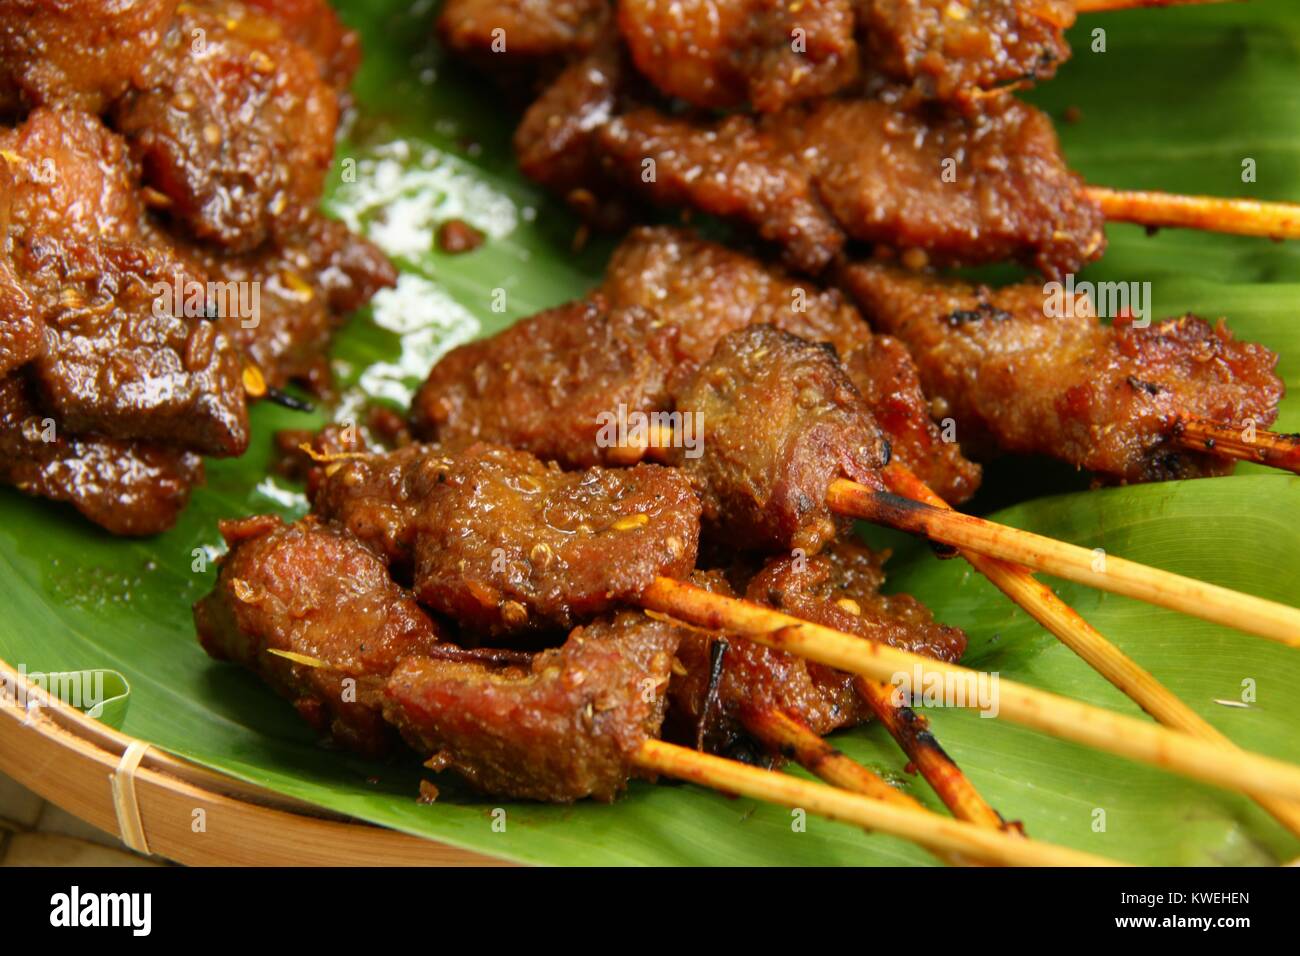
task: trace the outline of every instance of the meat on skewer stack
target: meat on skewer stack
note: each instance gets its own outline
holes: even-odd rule
[[[226,526],[235,550],[224,560],[217,591],[196,609],[201,633],[209,650],[247,662],[296,699],[301,712],[352,744],[373,742],[382,712],[441,767],[455,767],[478,785],[503,793],[560,799],[617,788],[635,768],[685,771],[665,760],[646,766],[647,728],[658,719],[625,699],[631,687],[654,691],[673,667],[666,648],[674,638],[656,630],[651,641],[638,631],[645,619],[619,615],[611,632],[594,625],[574,631],[560,651],[544,651],[524,667],[514,652],[437,647],[438,632],[390,576],[384,553],[410,540],[415,589],[448,607],[475,606],[500,610],[488,617],[488,628],[528,627],[533,611],[550,606],[566,617],[579,605],[594,613],[610,610],[588,603],[593,568],[568,563],[575,551],[595,559],[603,548],[657,557],[667,569],[682,559],[673,522],[666,537],[656,531],[666,513],[636,521],[644,504],[637,496],[677,485],[668,498],[691,508],[686,482],[669,470],[648,465],[621,472],[561,473],[517,452],[479,444],[454,458],[416,445],[387,456],[335,453],[317,476],[317,509],[334,508],[335,523],[323,525],[318,517],[287,529],[276,519],[255,519]],[[597,513],[610,524],[583,534],[561,554],[549,544],[576,519],[572,489],[595,484],[602,490],[589,493],[614,507]],[[840,589],[832,588],[834,607],[813,588],[791,587],[770,569],[761,588],[780,592],[803,613],[820,602],[824,612],[869,617],[867,608],[847,609]],[[798,686],[786,672],[769,688],[784,695],[785,708],[822,701],[791,696]],[[444,534],[448,512],[463,517],[460,550],[449,549]],[[626,655],[659,647],[651,663],[633,667]],[[550,601],[576,581],[578,601]],[[532,519],[532,526],[501,526],[501,515]],[[744,702],[763,702],[761,673]],[[919,608],[896,616],[915,633]],[[342,527],[354,527],[373,536],[370,549]],[[358,680],[356,696],[342,694],[342,679]],[[678,751],[650,748],[650,752],[684,758]],[[615,635],[630,641],[620,657]],[[491,519],[470,530],[474,515]],[[512,473],[521,464],[533,474]],[[628,568],[627,561],[602,566]]]
[[[670,671],[688,679],[682,713],[719,747],[734,740],[740,707],[761,713],[778,706],[806,741],[813,720],[823,731],[862,719],[847,677],[739,642],[726,679],[690,673],[684,661],[711,668],[709,646],[693,631],[620,610],[662,572],[684,574],[692,571],[700,507],[683,475],[657,465],[567,473],[500,446],[475,444],[456,457],[426,446],[409,446],[387,455],[341,453],[313,475],[316,516],[289,528],[274,519],[253,519],[224,526],[233,551],[223,562],[217,590],[195,609],[200,633],[211,653],[248,663],[295,701],[301,713],[341,741],[371,753],[384,747],[390,735],[380,713],[439,768],[452,768],[489,793],[539,799],[612,798],[641,765],[643,745],[662,723]],[[845,571],[859,579],[853,593],[892,613],[867,616],[873,637],[891,632],[950,655],[961,649],[960,632],[930,624],[928,614],[906,598],[880,598],[875,560],[863,551]],[[464,640],[533,641],[586,620],[559,648],[536,654],[442,646],[433,622],[409,599],[415,594]],[[920,745],[934,749],[917,717],[908,720]],[[355,699],[340,693],[347,677],[363,681]],[[834,596],[840,614],[855,600],[843,593]],[[414,588],[409,593],[389,578],[389,568]],[[821,564],[811,576],[819,584],[826,570]],[[796,591],[795,581],[783,580],[783,593]],[[901,804],[915,806],[877,780]]]
[[[390,562],[400,576],[411,575],[419,600],[473,634],[500,639],[565,628],[637,596],[659,575],[682,576],[693,568],[700,504],[679,472],[642,464],[624,473],[601,470],[569,475],[545,468],[528,454],[472,444],[457,460],[415,445],[379,459],[338,460],[312,492],[316,513],[350,528]],[[805,410],[783,429],[798,445],[775,444],[767,450],[766,467],[786,469],[791,488],[753,489],[768,500],[762,507],[747,501],[720,473],[711,478],[716,493],[708,497],[713,523],[763,549],[818,548],[834,529],[828,515],[806,510],[801,502],[822,495],[831,466],[817,461],[818,453],[834,446],[856,462],[861,478],[881,459],[881,441],[827,352],[804,342],[785,364],[807,396],[822,389],[838,404],[829,411]],[[723,673],[730,676],[734,666],[768,681],[744,694],[732,690],[735,681],[722,676],[719,715],[728,715],[742,702],[789,701],[801,720],[823,733],[862,717],[846,678],[821,689],[825,675],[806,673],[791,660],[779,668],[762,664],[781,657],[748,645],[731,656]],[[934,643],[947,658],[959,653],[958,635],[950,629],[930,628],[918,608],[904,613],[892,629],[867,616],[856,625],[875,640],[889,638],[914,647]],[[741,332],[764,340],[748,349],[762,353],[780,333],[757,325]],[[701,730],[700,735],[729,746],[735,731]],[[732,355],[714,356],[708,374],[722,376]],[[532,503],[507,490],[520,487],[547,492]],[[513,529],[510,518],[525,515],[525,506],[540,518]],[[863,557],[857,580],[880,580]],[[706,664],[712,656],[707,645],[688,658]],[[838,613],[842,618],[862,606],[847,598]],[[892,706],[883,688],[876,689],[874,706]],[[692,726],[703,727],[710,715],[705,708],[693,717]],[[470,542],[483,544],[474,558],[465,555]],[[601,510],[605,500],[618,502],[618,513]],[[704,690],[693,701],[698,710],[710,697]],[[890,608],[901,603],[876,597],[875,604]],[[615,534],[587,537],[602,526]],[[905,640],[908,623],[921,634]],[[875,587],[858,588],[864,602]],[[915,750],[927,746],[924,738],[916,734]],[[776,457],[793,452],[788,465]],[[833,570],[818,564],[823,579]],[[924,726],[913,717],[907,727]],[[781,593],[774,584],[763,593]]]
[[[876,484],[884,446],[864,402],[832,352],[765,324],[745,325],[742,318],[699,364],[637,365],[599,364],[612,338],[544,316],[486,341],[465,347],[439,364],[422,393],[415,421],[437,420],[440,440],[470,449],[458,457],[417,445],[382,457],[347,451],[323,455],[326,466],[314,476],[313,501],[318,516],[354,530],[401,575],[410,574],[415,593],[428,605],[477,631],[499,636],[544,622],[568,625],[573,606],[607,612],[588,598],[669,602],[680,586],[628,556],[602,563],[597,586],[579,589],[586,599],[561,602],[555,619],[554,574],[572,571],[586,578],[591,568],[567,561],[537,528],[521,537],[498,519],[522,514],[517,504],[482,506],[497,493],[515,500],[537,494],[547,470],[525,455],[472,443],[515,424],[548,446],[547,454],[572,462],[604,455],[619,457],[629,449],[605,448],[594,436],[595,423],[570,417],[570,409],[599,406],[595,391],[621,397],[667,391],[678,412],[702,411],[715,423],[704,455],[692,461],[679,449],[667,449],[702,499],[706,536],[762,548],[821,547],[834,537],[834,519],[824,504],[830,478],[841,472]],[[826,601],[837,590],[786,586],[794,569],[780,560],[756,578],[758,592],[815,621],[820,613],[847,630],[866,618],[861,602]],[[672,697],[697,702],[684,710],[695,717],[715,692],[723,714],[731,707],[766,699],[742,678],[757,673],[738,663],[713,682],[713,656],[703,648],[681,651],[695,666],[684,668],[695,689]],[[650,330],[674,342],[678,329],[638,306],[611,323],[625,348]],[[603,514],[605,528],[623,535],[654,534],[662,523],[675,541],[679,530],[638,506],[634,516]],[[787,696],[768,715],[793,712],[806,723],[818,722],[797,682],[785,674],[774,686]],[[538,419],[516,424],[507,412],[522,394],[528,407],[556,410],[549,433]],[[229,582],[223,604],[263,603],[259,589],[246,587],[242,577]],[[485,459],[516,462],[506,473],[526,472],[526,479],[492,478],[480,471]],[[680,549],[628,539],[631,554],[682,557]],[[616,474],[649,473],[640,464],[628,472],[580,472],[579,483],[599,488]],[[557,503],[544,497],[532,506],[567,528],[573,521]],[[522,341],[530,341],[551,360],[518,362]],[[695,588],[685,592],[720,614],[719,594]],[[836,562],[830,557],[811,582],[835,580]],[[623,572],[656,575],[629,588]],[[754,420],[771,423],[761,441],[755,434]],[[626,355],[610,349],[615,359],[651,353],[633,348]],[[438,765],[455,765],[454,746]],[[492,360],[492,352],[510,353],[512,362]],[[430,508],[440,495],[455,506]],[[876,626],[864,636],[889,640]],[[498,377],[517,373],[508,389]],[[708,334],[695,325],[690,331],[705,340]],[[738,681],[744,692],[722,690]],[[570,336],[566,365],[562,343]],[[474,477],[456,471],[469,466]]]
[[[1189,317],[1149,330],[1040,322],[1020,292],[938,284],[881,264],[846,264],[846,242],[864,240],[910,267],[1017,259],[1054,276],[1077,269],[1103,250],[1102,219],[1127,205],[1192,222],[1209,208],[1195,199],[1120,196],[1085,186],[1066,168],[1047,118],[1003,95],[1007,86],[1052,74],[1073,9],[1058,0],[989,0],[956,17],[951,3],[842,0],[798,14],[753,0],[716,4],[726,27],[709,40],[682,26],[698,7],[652,0],[522,5],[452,0],[442,22],[463,49],[508,12],[510,53],[569,61],[520,126],[521,165],[600,223],[616,222],[639,197],[748,222],[801,271],[833,273],[886,335],[873,335],[842,297],[680,232],[643,231],[622,247],[600,292],[449,355],[429,377],[411,419],[422,443],[379,454],[323,436],[310,477],[314,514],[292,525],[261,516],[222,526],[232,550],[195,618],[208,651],[250,665],[339,743],[373,754],[398,737],[485,792],[544,800],[612,799],[632,776],[671,773],[914,838],[947,857],[1006,862],[1096,862],[1014,836],[884,682],[893,666],[953,674],[965,639],[906,596],[881,596],[881,558],[846,539],[846,514],[864,514],[965,546],[1001,533],[938,508],[973,494],[980,472],[936,426],[923,387],[959,419],[962,436],[1017,451],[1045,442],[1076,464],[1125,481],[1222,472],[1228,448],[1199,437],[1243,420],[1269,425],[1280,394],[1270,354]],[[53,12],[8,19],[0,29],[0,110],[26,119],[0,134],[6,190],[0,293],[0,477],[33,493],[68,501],[117,533],[146,533],[170,525],[201,470],[200,454],[240,454],[248,440],[245,402],[294,381],[324,387],[323,350],[336,320],[394,277],[380,253],[314,211],[331,157],[340,99],[358,62],[356,40],[320,5],[206,0],[96,9],[84,36]],[[1009,718],[1227,786],[1242,786],[1296,829],[1297,769],[1235,750],[1157,685],[1129,691],[1155,715],[1212,745],[1005,682],[1003,708]],[[941,820],[819,740],[872,715],[881,720],[962,823]],[[968,550],[967,557],[1120,686],[1138,671],[1017,568]],[[732,754],[750,738],[883,806],[667,745],[661,734]],[[211,279],[264,286],[273,297],[252,327],[203,292],[189,311],[184,292]],[[667,420],[630,440],[598,438],[602,412]],[[1272,636],[1294,632],[1284,609],[1228,592]],[[752,107],[724,121],[663,111],[662,94],[705,108]],[[1284,235],[1289,210],[1254,210],[1237,228]],[[708,423],[707,448],[692,456],[679,429],[697,415]],[[1037,388],[1028,399],[998,385],[1007,374],[1030,375]],[[91,55],[103,33],[123,36],[122,58]],[[948,191],[935,192],[933,168],[959,156]],[[158,286],[181,290],[160,311]]]
[[[899,259],[907,268],[1019,260],[1053,277],[1074,272],[1103,252],[1102,215],[1133,208],[1148,225],[1178,224],[1282,237],[1300,228],[1297,206],[1167,196],[1154,219],[1152,197],[1087,188],[1066,166],[1048,118],[979,76],[984,67],[1020,69],[1019,80],[1035,75],[1027,63],[1054,64],[1066,49],[1059,31],[1073,19],[1068,5],[992,1],[967,5],[869,2],[790,10],[737,0],[719,4],[623,2],[610,20],[599,5],[530,7],[531,28],[513,24],[528,36],[562,21],[576,27],[550,44],[522,46],[483,61],[500,6],[482,0],[445,7],[439,27],[450,45],[489,64],[533,62],[549,81],[516,130],[521,170],[558,192],[598,225],[624,218],[630,196],[740,220],[781,248],[788,263],[813,274],[831,267],[873,318],[867,276],[876,301],[899,301],[917,288],[901,270],[846,263],[846,240],[870,241],[875,259]],[[1034,430],[1053,409],[1023,401],[1016,424],[1008,401],[996,430],[1010,450],[1046,451],[1123,481],[1184,476],[1186,456],[1140,462],[1096,448],[1114,436],[1094,424],[1093,401],[1115,401],[1150,419],[1168,446],[1300,469],[1300,441],[1264,430],[1271,421],[1267,357],[1236,346],[1191,318],[1163,326],[1159,337],[1106,332],[1081,300],[1073,322],[1034,322],[1035,290],[1029,283],[997,294],[1015,305],[1012,325],[973,321],[962,336],[933,334],[927,346],[913,321],[908,346],[938,351],[920,362],[935,400],[969,412],[980,399],[953,394],[983,376],[992,382],[1012,371],[1013,360],[992,358],[1005,344],[1019,352],[1016,373],[1075,365],[1076,390],[1057,389],[1064,424]],[[1189,391],[1178,397],[1179,414],[1168,414],[1174,396],[1152,393],[1133,365],[1200,361],[1204,378],[1254,378],[1253,395],[1205,407]],[[665,94],[701,107],[743,108],[723,119],[665,109]],[[960,294],[971,306],[933,314],[928,325],[987,306],[989,294],[971,287]],[[940,356],[974,357],[989,354],[969,368],[936,375]],[[1085,383],[1090,361],[1108,383],[1131,380],[1129,395]],[[825,90],[817,77],[838,74],[861,52],[852,80]],[[908,87],[860,83],[863,62]],[[963,442],[990,437],[979,415],[967,415],[971,428]],[[885,331],[898,331],[901,315],[874,316]],[[655,50],[683,53],[671,63],[655,56]],[[1046,290],[1037,295],[1038,311],[1048,316]],[[778,90],[778,103],[753,91]],[[804,44],[778,42],[792,32]]]
[[[394,270],[377,248],[315,211],[332,158],[341,99],[360,59],[357,40],[323,0],[286,5],[232,0],[81,4],[74,15],[58,7],[0,0],[0,111],[16,122],[0,131],[0,478],[33,495],[64,501],[116,534],[152,534],[171,526],[203,475],[202,455],[240,455],[248,444],[247,400],[267,396],[294,404],[280,389],[292,381],[321,392],[329,383],[324,350],[341,319],[395,279]]]
[[[634,776],[673,775],[912,838],[946,855],[989,862],[1097,864],[1098,858],[925,813],[893,790],[895,801],[875,801],[662,743],[657,737],[676,660],[673,649],[691,633],[680,625],[621,610],[573,630],[559,647],[532,654],[498,649],[467,649],[443,639],[449,632],[432,620],[390,576],[385,561],[346,530],[309,519],[287,527],[275,518],[252,518],[224,526],[232,545],[216,591],[195,609],[204,643],[216,655],[241,660],[294,700],[300,712],[317,726],[328,727],[337,741],[368,752],[389,746],[396,732],[430,757],[431,768],[453,768],[478,788],[500,795],[566,801],[586,795],[610,799]]]
[[[610,300],[659,310],[646,325],[660,341],[672,341],[677,349],[635,348],[626,321],[618,322],[620,350],[608,350],[608,341],[590,325],[554,323],[555,313],[541,315],[486,341],[455,350],[434,369],[415,405],[416,430],[460,440],[486,435],[527,444],[543,442],[547,454],[573,461],[602,453],[591,439],[598,415],[568,417],[564,410],[593,411],[603,403],[594,394],[604,389],[608,406],[658,389],[639,387],[652,378],[629,358],[669,353],[669,366],[688,375],[712,336],[752,321],[783,322],[862,354],[862,326],[852,323],[852,310],[784,280],[780,273],[717,246],[671,230],[641,230],[616,251],[602,294]],[[967,552],[978,568],[1084,658],[1160,720],[1208,739],[1224,739],[1021,569]],[[850,375],[894,427],[885,428],[897,449],[926,449],[906,437],[925,430],[896,425],[925,418],[923,404],[912,406],[912,415],[899,415],[899,396],[919,395],[919,389],[882,389],[863,376],[861,363],[848,362]],[[1168,435],[1152,425],[1151,414],[1136,414],[1121,404],[1104,427],[1122,434],[1131,469],[1159,454]],[[1161,388],[1188,395],[1199,376],[1204,401],[1222,401],[1222,395],[1250,395],[1250,390],[1205,376],[1196,362],[1164,365]],[[925,485],[893,464],[884,472],[892,487],[911,498],[943,503]],[[574,350],[574,343],[596,343],[590,354],[580,349],[570,362],[593,374],[577,381],[577,391],[557,371],[560,350]],[[1260,403],[1276,395],[1276,381],[1268,373],[1273,358],[1264,350],[1248,346],[1262,378]],[[604,372],[599,352],[612,355],[627,372],[623,387]],[[1295,830],[1300,824],[1296,809],[1264,798],[1270,810]],[[514,357],[546,358],[525,363],[494,361],[496,350]],[[1240,594],[1226,604],[1229,612],[1242,607]],[[1141,332],[1159,343],[1162,329]],[[1219,467],[1212,461],[1194,462],[1187,467]],[[893,369],[886,380],[910,379]],[[535,409],[533,418],[518,415],[525,408]],[[848,316],[848,326],[833,320]],[[541,369],[535,379],[527,369]]]
[[[516,148],[523,172],[558,193],[596,226],[621,223],[637,201],[705,212],[741,223],[780,248],[789,265],[814,274],[843,257],[848,241],[869,242],[914,264],[965,265],[1016,259],[1053,277],[1076,272],[1105,251],[1104,219],[1300,238],[1300,213],[1296,206],[1150,193],[1124,193],[1087,185],[1069,170],[1047,115],[1008,95],[1011,88],[1049,75],[1068,51],[1061,33],[1074,17],[1066,3],[989,0],[966,4],[885,0],[805,5],[794,9],[752,0],[623,1],[611,17],[607,4],[515,4],[467,0],[445,6],[438,25],[448,45],[518,86],[516,68],[532,70],[547,82],[517,129]],[[671,97],[700,109],[692,114],[671,109]],[[739,110],[720,120],[706,111],[720,107]]]

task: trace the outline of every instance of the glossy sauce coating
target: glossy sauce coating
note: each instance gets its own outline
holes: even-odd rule
[[[113,118],[142,166],[146,182],[168,199],[167,214],[194,236],[238,252],[251,250],[276,232],[302,223],[319,199],[332,158],[339,109],[336,89],[321,77],[321,65],[309,51],[288,39],[281,23],[229,0],[182,5],[172,27],[143,69],[135,87],[114,106]]]
[[[17,106],[63,105],[96,112],[125,91],[160,41],[178,6],[175,0],[0,0],[0,111]]]
[[[946,500],[956,504],[969,498],[980,482],[980,468],[962,456],[958,443],[945,440],[931,416],[930,403],[922,391],[916,367],[902,343],[890,336],[873,334],[855,308],[837,290],[828,290],[752,257],[698,237],[688,231],[664,227],[634,229],[612,255],[601,292],[614,306],[638,305],[652,311],[659,322],[677,327],[674,391],[689,380],[723,335],[752,324],[767,323],[802,338],[834,345],[848,373],[890,441],[892,453]]]
[[[564,803],[588,797],[612,801],[638,772],[634,758],[642,742],[659,734],[674,651],[685,629],[649,619],[639,612],[622,612],[574,630],[562,646],[539,653],[528,667],[491,668],[478,664],[409,657],[387,680],[385,714],[412,747],[432,757],[427,765],[434,770],[453,769],[487,794]]]
[[[197,454],[155,444],[67,434],[49,414],[36,406],[34,394],[22,374],[0,380],[0,480],[27,494],[72,505],[83,516],[112,533],[129,536],[153,535],[169,528],[186,505],[192,488],[203,481],[203,462]]]
[[[13,189],[10,195],[9,264],[33,322],[45,331],[42,347],[32,358],[42,401],[69,431],[159,441],[210,454],[240,454],[249,440],[239,357],[227,336],[204,320],[206,276],[189,270],[147,224],[135,185],[136,171],[122,140],[91,115],[65,109],[38,109],[18,128],[0,134]],[[198,314],[186,315],[185,301],[198,294]]]
[[[957,438],[969,447],[1051,455],[1114,480],[1138,482],[1230,473],[1232,461],[1178,449],[1170,444],[1181,414],[1241,425],[1250,420],[1263,429],[1273,422],[1284,386],[1273,370],[1277,357],[1265,347],[1232,339],[1223,322],[1213,325],[1189,315],[1139,329],[1126,320],[1103,326],[1086,298],[1071,303],[1072,316],[1048,316],[1044,286],[1034,282],[996,289],[903,272],[883,265],[859,264],[844,270],[844,282],[874,326],[907,342],[929,393],[944,402],[957,422]]]
[[[665,94],[704,108],[735,108],[750,104],[762,112],[776,111],[791,103],[834,94],[855,79],[858,57],[851,0],[791,3],[786,0],[618,0],[618,26],[639,70]]]
[[[889,447],[860,393],[851,383],[830,346],[811,343],[767,325],[753,325],[724,336],[678,401],[679,411],[702,416],[704,425],[703,454],[693,459],[680,452],[678,460],[701,496],[706,527],[734,548],[776,551],[798,548],[813,554],[837,533],[837,522],[826,504],[826,489],[838,477],[882,488],[877,470],[888,462]]]
[[[342,745],[368,755],[387,751],[395,736],[382,718],[382,680],[405,658],[434,650],[442,644],[435,624],[389,576],[385,564],[349,533],[307,519],[290,526],[271,515],[221,523],[221,531],[231,550],[221,561],[216,588],[194,606],[194,617],[200,641],[211,656],[247,666],[289,701],[310,724]],[[314,667],[268,653],[271,649],[291,652],[328,663],[329,667]],[[355,684],[355,693],[346,693],[345,680]]]

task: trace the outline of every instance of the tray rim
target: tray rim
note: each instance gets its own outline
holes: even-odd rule
[[[209,769],[150,745],[133,778],[141,820],[151,854],[189,866],[503,866],[511,862],[433,840],[353,820],[322,808]],[[29,711],[24,703],[34,684],[0,658],[0,680],[18,693],[0,695],[0,770],[46,800],[108,834],[121,838],[111,779],[126,749],[138,739],[98,722],[57,699],[42,699],[40,707]],[[190,829],[196,809],[204,811],[205,831],[197,834]]]

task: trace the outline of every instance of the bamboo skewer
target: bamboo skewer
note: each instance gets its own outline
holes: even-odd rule
[[[1026,570],[1008,562],[961,550],[962,557],[1064,644],[1160,723],[1205,740],[1236,747],[1231,741],[1097,631],[1046,586]],[[949,508],[947,504],[914,474],[900,464],[892,463],[884,472],[886,480],[893,491],[938,507]],[[1293,833],[1300,837],[1300,805],[1265,794],[1251,793],[1252,798]]]
[[[1298,609],[1109,555],[1099,556],[1089,549],[881,491],[839,478],[830,485],[827,501],[833,511],[926,537],[934,541],[1008,561],[1073,581],[1161,606],[1271,639],[1291,647],[1300,647],[1300,609]]]
[[[1098,562],[1097,552],[1028,531],[1014,528],[921,501],[905,493],[885,494],[843,478],[831,483],[826,502],[834,512],[931,538],[935,541],[1018,564],[1108,592],[1120,594],[1274,640],[1292,647],[1300,647],[1300,609],[1105,554],[1101,570],[1094,569]],[[1259,431],[1263,443],[1276,438],[1279,452],[1300,448],[1300,438]],[[672,447],[666,437],[656,435],[650,439],[650,447]],[[1195,418],[1184,421],[1184,434],[1199,434]],[[647,448],[633,448],[631,464],[646,454]]]
[[[1140,224],[1150,228],[1175,227],[1277,239],[1300,239],[1300,204],[1203,196],[1192,196],[1151,191],[1125,191],[1089,185],[1082,188],[1084,195],[1099,206],[1107,221],[1119,221]]]
[[[1100,866],[1123,865],[1105,858],[944,817],[927,810],[913,799],[879,781],[888,792],[866,796],[803,780],[653,739],[645,740],[631,761],[641,769],[693,782],[726,793],[734,793],[803,810],[831,819],[909,839],[946,857],[970,858],[1001,865],[1050,866]],[[321,659],[289,651],[268,648],[269,653],[307,667],[333,669],[333,665]],[[857,764],[858,772],[851,778],[861,784],[871,772]],[[835,762],[835,773],[849,779],[844,760]]]
[[[928,809],[910,795],[892,786],[873,771],[845,755],[796,718],[775,707],[763,708],[750,706],[742,709],[740,719],[746,730],[761,743],[797,763],[832,786],[917,812],[930,813]],[[950,865],[966,865],[968,861],[961,856],[937,852],[938,859]]]
[[[1000,829],[1003,825],[1002,818],[983,798],[965,775],[928,730],[928,722],[909,707],[898,703],[890,686],[875,680],[862,679],[855,682],[855,689],[954,816],[968,822]]]
[[[846,756],[800,721],[777,708],[751,707],[742,708],[740,719],[746,730],[764,744],[793,759],[806,769],[833,786],[899,806],[922,812],[929,812],[919,801],[889,784],[868,768]],[[983,818],[963,814],[950,807],[958,819],[993,829],[1006,829],[1000,816],[990,809]],[[958,856],[939,854],[945,863],[964,866],[968,861]],[[967,781],[967,786],[980,806],[987,806]],[[1008,829],[1013,833],[1023,833],[1018,829]]]
[[[1286,434],[1260,429],[1245,429],[1197,418],[1184,418],[1178,424],[1174,438],[1182,448],[1239,460],[1248,461],[1300,473],[1300,434]]]
[[[955,817],[985,827],[1005,829],[1004,819],[983,798],[953,760],[943,749],[929,729],[928,721],[908,707],[899,707],[894,697],[893,688],[860,676],[855,681],[855,688],[871,708],[873,713],[900,745],[917,769],[935,790]]]
[[[763,744],[798,763],[810,772],[835,786],[879,800],[915,810],[925,810],[919,801],[891,785],[868,768],[844,755],[800,721],[777,708],[746,707],[742,710],[741,721],[745,728]]]
[[[645,741],[634,759],[641,769],[716,789],[766,801],[910,840],[941,853],[958,855],[1004,865],[1057,866],[1116,866],[1116,862],[1084,852],[1031,840],[1011,834],[861,796],[823,784],[761,769],[652,739]]]
[[[1300,800],[1300,767],[1250,752],[1200,740],[1183,733],[991,675],[982,676],[995,681],[997,716],[1034,729],[1239,792],[1248,785],[1251,791]],[[764,645],[876,681],[889,682],[902,675],[914,680],[971,688],[982,678],[979,672],[850,635],[771,609],[708,591],[685,582],[659,576],[642,595],[642,606],[701,628],[733,631]],[[965,692],[955,706],[978,707],[977,694]]]

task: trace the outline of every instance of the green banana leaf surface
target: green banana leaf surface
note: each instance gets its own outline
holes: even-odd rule
[[[301,489],[268,473],[274,431],[324,422],[263,404],[254,410],[254,446],[243,459],[209,463],[209,480],[174,530],[147,540],[113,539],[62,508],[0,488],[0,659],[33,672],[115,670],[130,687],[130,707],[112,707],[124,731],[217,770],[346,815],[508,859],[543,864],[789,864],[934,865],[933,857],[906,842],[811,817],[803,828],[787,809],[670,782],[636,784],[614,805],[543,806],[483,799],[442,777],[436,804],[415,801],[423,770],[411,755],[376,763],[322,748],[289,706],[244,672],[209,660],[195,640],[189,608],[214,582],[220,518],[270,511],[295,516],[306,509]],[[449,348],[580,293],[597,282],[611,243],[598,239],[575,251],[573,217],[518,175],[509,145],[518,104],[436,48],[430,2],[345,0],[339,11],[363,35],[366,57],[325,207],[380,243],[401,266],[402,281],[347,326],[334,350],[342,402],[327,414],[346,420],[372,398],[402,406],[433,361]],[[1290,0],[1085,16],[1071,33],[1075,57],[1030,97],[1056,117],[1068,159],[1091,183],[1300,201],[1300,9]],[[990,802],[1034,837],[1139,864],[1268,865],[1300,855],[1299,841],[1246,798],[963,710],[930,708],[936,735]],[[1246,464],[1231,478],[1097,490],[1061,467],[1016,458],[995,464],[974,506],[1007,523],[1290,604],[1300,604],[1300,479]],[[1275,643],[1085,588],[1052,582],[1087,619],[1239,745],[1300,762],[1300,654]],[[1080,278],[1150,281],[1155,315],[1226,316],[1235,335],[1273,347],[1290,389],[1277,426],[1300,429],[1300,245],[1116,225],[1107,257]],[[969,665],[1130,715],[1139,710],[960,561],[938,560],[928,546],[875,530],[870,536],[895,548],[889,588],[914,594],[970,636]],[[939,805],[880,727],[870,726],[835,736],[836,744],[935,808]],[[477,251],[453,257],[436,251],[435,228],[452,217],[468,221],[488,236]],[[492,824],[497,807],[505,807],[505,830]]]

